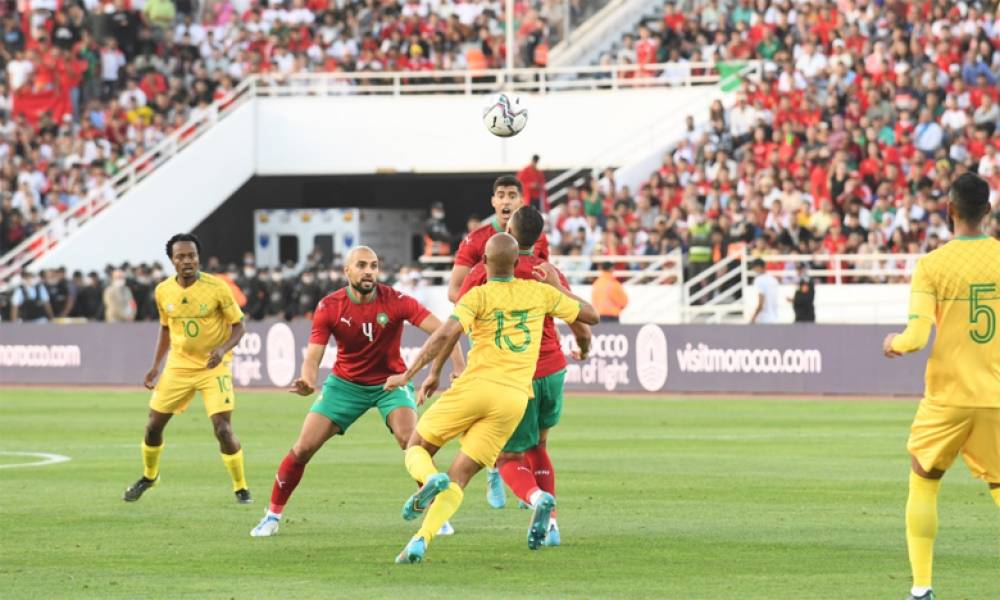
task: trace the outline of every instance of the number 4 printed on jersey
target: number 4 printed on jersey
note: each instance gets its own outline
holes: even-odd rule
[[[364,335],[368,338],[370,342],[373,342],[373,324],[370,322],[363,323],[361,328]]]

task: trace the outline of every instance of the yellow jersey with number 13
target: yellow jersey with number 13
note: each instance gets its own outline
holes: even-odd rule
[[[572,324],[580,312],[580,304],[548,284],[521,279],[507,278],[491,278],[483,285],[470,289],[456,304],[452,317],[460,322],[470,338],[471,344],[467,366],[461,378],[478,378],[513,387],[532,396],[532,381],[539,353],[545,316],[551,316]]]
[[[155,297],[161,325],[169,327],[171,344],[166,368],[206,368],[210,353],[228,339],[231,332],[231,325],[238,323],[243,319],[243,314],[236,302],[229,287],[222,279],[200,272],[198,278],[190,287],[181,287],[174,276],[161,282],[155,289]],[[225,362],[232,361],[231,352],[224,357]]]
[[[936,325],[936,337],[926,366],[925,383],[925,400],[939,405],[959,407],[1000,407],[1000,338],[997,334],[1000,315],[1000,242],[987,236],[959,237],[920,259],[912,278],[909,316],[910,324],[905,332],[893,341],[893,350],[908,352],[924,347],[932,324]]]

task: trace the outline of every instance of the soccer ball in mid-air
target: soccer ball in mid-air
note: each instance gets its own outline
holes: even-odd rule
[[[522,131],[526,125],[528,116],[527,109],[518,96],[505,93],[493,94],[484,110],[483,115],[484,124],[489,132],[500,137],[511,137]]]

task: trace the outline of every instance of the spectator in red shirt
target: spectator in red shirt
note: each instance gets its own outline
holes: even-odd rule
[[[533,206],[541,212],[547,212],[549,208],[548,205],[545,174],[537,167],[540,160],[539,155],[533,155],[531,159],[531,163],[518,172],[517,179],[521,182],[524,192],[523,196],[524,204]]]

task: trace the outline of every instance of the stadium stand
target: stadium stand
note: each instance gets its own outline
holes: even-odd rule
[[[661,167],[636,189],[616,184],[612,168],[577,182],[550,214],[550,237],[563,254],[660,254],[680,246],[687,252],[689,277],[735,252],[755,255],[912,253],[932,250],[950,237],[942,200],[952,178],[969,169],[989,179],[995,195],[1000,187],[999,77],[1000,73],[1000,10],[996,3],[896,2],[858,4],[850,2],[737,2],[696,2],[692,10],[682,14],[666,2],[661,19],[645,22],[601,62],[642,65],[670,61],[682,70],[687,61],[765,60],[762,83],[746,82],[733,106],[713,105],[701,123],[689,117],[687,134],[665,153]],[[669,68],[651,75],[664,79],[674,76]],[[1000,213],[993,219],[993,234],[1000,232]]]
[[[850,2],[737,2],[696,2],[684,13],[667,4],[658,20],[645,22],[602,61],[641,65],[672,61],[676,65],[648,75],[670,79],[686,62],[762,60],[763,81],[745,83],[730,107],[718,102],[689,120],[688,133],[665,153],[661,167],[634,190],[616,183],[614,168],[574,182],[550,211],[549,232],[554,247],[585,262],[592,255],[661,255],[681,248],[691,277],[727,257],[746,252],[754,256],[911,253],[932,250],[950,237],[942,200],[950,181],[964,170],[975,170],[1000,190],[1000,10],[996,3],[890,2],[858,6]],[[7,95],[0,112],[1,249],[10,249],[58,211],[71,210],[100,194],[114,194],[106,178],[249,73],[318,70],[375,70],[465,67],[477,48],[491,67],[501,58],[498,5],[484,3],[430,4],[402,3],[375,9],[361,3],[337,5],[313,2],[241,7],[227,1],[206,5],[202,23],[194,23],[192,6],[151,0],[142,5],[67,6],[9,14],[3,25]],[[521,63],[530,64],[536,53],[523,45],[537,38],[548,44],[558,35],[551,3],[519,4]],[[1000,212],[992,221],[993,235],[1000,235]]]
[[[188,0],[123,0],[75,3],[33,0],[3,14],[3,87],[0,91],[0,191],[3,195],[0,229],[0,253],[10,250],[59,213],[83,210],[115,192],[107,180],[226,94],[246,75],[261,73],[285,75],[318,71],[415,71],[492,68],[504,64],[503,3],[475,0],[439,3],[424,0],[374,3],[357,1],[301,0],[270,2],[215,0],[200,6]],[[564,3],[533,0],[515,3],[519,66],[544,65],[548,46],[560,39],[567,24],[574,25],[595,12],[597,1],[570,3],[570,15],[563,14]]]

